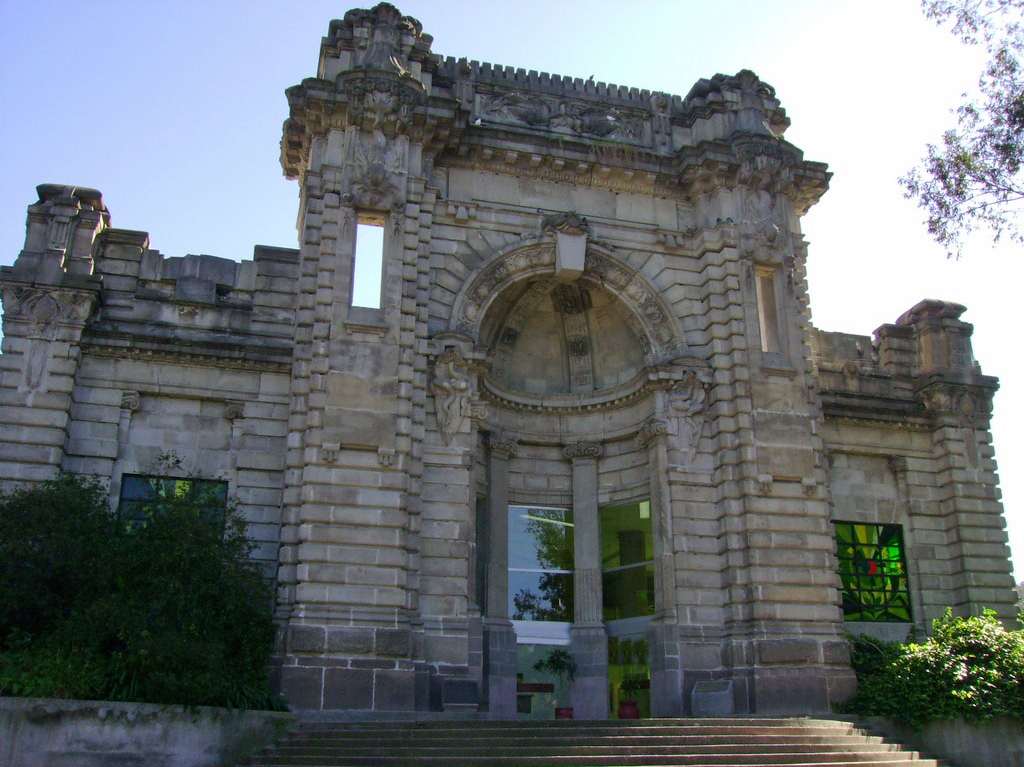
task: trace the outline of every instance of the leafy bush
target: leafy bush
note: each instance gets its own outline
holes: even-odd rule
[[[948,609],[944,617],[933,622],[933,635],[922,644],[887,643],[865,637],[852,639],[852,664],[858,678],[858,692],[844,707],[850,713],[882,716],[917,726],[933,720],[956,718],[978,721],[1004,715],[1024,720],[1024,633],[1005,631],[991,610],[980,616],[956,619]]]
[[[144,525],[124,525],[108,509],[105,493],[92,481],[67,476],[0,498],[0,694],[121,700],[202,705],[282,708],[270,691],[266,673],[273,642],[270,588],[249,558],[250,545],[244,534],[244,522],[235,509],[227,509],[223,527],[210,521],[208,510],[189,497],[163,497],[148,508]]]

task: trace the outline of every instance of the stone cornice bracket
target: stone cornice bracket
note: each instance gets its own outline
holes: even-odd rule
[[[639,429],[636,436],[636,442],[639,448],[644,448],[648,447],[650,443],[659,437],[667,437],[670,433],[670,427],[667,421],[661,418],[653,417],[646,420]]]
[[[225,403],[225,418],[231,422],[244,417],[244,402],[235,400],[227,400]]]
[[[491,454],[507,459],[517,456],[519,451],[519,444],[518,439],[511,435],[491,432],[487,438],[486,442]]]
[[[120,408],[121,410],[133,413],[139,411],[141,398],[139,391],[123,391],[121,399]]]
[[[597,459],[603,454],[603,448],[602,443],[577,441],[563,447],[563,453],[564,457],[571,460],[580,459]]]

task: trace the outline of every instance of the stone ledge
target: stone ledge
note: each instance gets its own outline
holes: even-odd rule
[[[145,767],[156,764],[172,767],[215,767],[222,764],[233,764],[271,743],[295,721],[291,713],[238,710],[200,706],[190,707],[141,703],[0,697],[0,743],[4,744],[4,767],[35,767],[48,764],[74,764],[83,767],[103,767],[114,763],[127,767]]]

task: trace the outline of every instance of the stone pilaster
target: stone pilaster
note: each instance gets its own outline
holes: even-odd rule
[[[666,419],[655,416],[645,422],[637,436],[638,445],[647,449],[655,565],[655,614],[648,631],[651,673],[651,712],[653,716],[678,716],[684,713],[683,690],[683,675],[679,657],[675,562],[673,552],[672,519],[672,500],[668,482],[669,460],[669,438],[672,428]]]
[[[576,442],[564,448],[563,453],[572,463],[573,520],[574,524],[574,618],[570,631],[572,650],[577,666],[576,677],[572,687],[572,705],[576,719],[604,719],[608,717],[607,651],[607,632],[603,623],[603,605],[598,504],[598,461],[603,447],[598,443]]]
[[[508,614],[508,481],[509,459],[518,451],[516,440],[492,436],[488,443],[489,452],[488,468],[488,556],[485,587],[486,595],[483,644],[484,654],[485,689],[489,714],[492,719],[512,719],[516,714],[516,636]]]

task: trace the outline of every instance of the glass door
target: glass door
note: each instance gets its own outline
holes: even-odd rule
[[[600,529],[603,597],[603,615],[608,631],[608,674],[610,713],[611,718],[638,718],[650,716],[650,674],[649,653],[646,630],[654,610],[655,583],[654,578],[653,539],[650,501],[645,500],[600,508]]]

